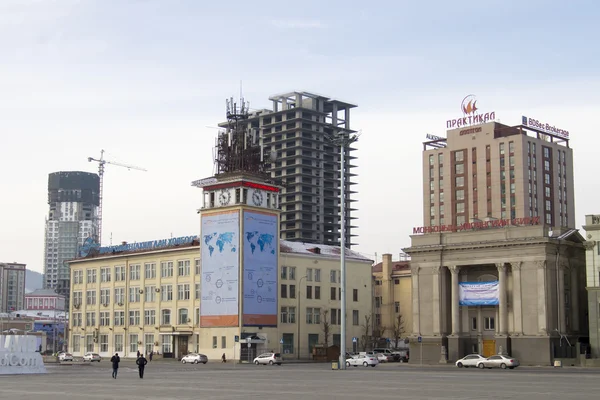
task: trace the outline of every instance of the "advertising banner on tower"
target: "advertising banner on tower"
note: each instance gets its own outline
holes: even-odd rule
[[[489,282],[463,282],[459,284],[459,304],[465,306],[491,306],[499,304],[499,285],[498,281],[491,281]]]
[[[253,211],[245,211],[243,227],[243,247],[244,251],[243,260],[243,322],[244,326],[277,326],[278,272],[278,254],[279,248],[278,231],[278,219],[276,214]]]
[[[203,215],[201,219],[201,288],[200,327],[230,327],[239,325],[239,215],[239,211],[227,211]]]

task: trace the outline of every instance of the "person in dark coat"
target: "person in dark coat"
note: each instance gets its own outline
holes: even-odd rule
[[[142,353],[139,358],[136,360],[136,364],[138,365],[140,379],[143,379],[144,371],[146,365],[148,361],[146,359]]]
[[[111,361],[113,369],[112,376],[115,379],[117,379],[117,375],[119,366],[120,358],[118,354],[119,353],[115,353],[114,357],[113,355],[112,357],[110,361]]]
[[[140,352],[138,349],[137,354],[137,358],[140,358]]]
[[[223,353],[221,359],[222,357],[222,363],[226,363],[226,357],[225,353]]]
[[[152,361],[153,355],[153,351],[151,351],[151,353],[149,355],[149,361]]]

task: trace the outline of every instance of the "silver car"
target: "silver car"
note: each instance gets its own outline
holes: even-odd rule
[[[254,364],[259,365],[259,364],[268,365],[272,365],[274,364],[281,365],[282,363],[281,353],[275,353],[269,352],[271,353],[265,353],[261,354],[253,360]]]
[[[459,368],[466,367],[464,368],[473,367],[477,367],[479,363],[486,360],[486,358],[478,354],[470,354],[456,361],[455,365]]]
[[[507,369],[505,368],[513,369],[520,365],[518,360],[509,356],[501,355],[494,355],[484,360],[478,361],[477,367],[481,369],[487,368],[491,369],[492,368],[496,368]]]
[[[196,364],[201,363],[206,364],[208,360],[207,356],[203,354],[195,353],[190,353],[182,357],[181,362],[184,364],[189,363]]]

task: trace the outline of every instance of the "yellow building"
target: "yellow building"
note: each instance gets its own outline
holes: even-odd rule
[[[138,351],[147,355],[151,351],[165,357],[179,357],[188,352],[198,351],[213,359],[219,359],[224,352],[229,359],[251,359],[255,354],[268,350],[280,351],[285,358],[310,358],[314,344],[324,344],[324,317],[330,326],[327,343],[339,345],[340,335],[340,278],[339,247],[280,241],[277,284],[277,319],[273,327],[238,326],[235,335],[229,327],[200,328],[201,280],[200,244],[196,236],[143,243],[127,244],[102,249],[70,262],[71,274],[70,328],[69,349],[76,357],[93,350],[105,358],[117,352],[123,357],[135,357]],[[364,318],[372,311],[371,261],[351,250],[346,250],[347,280],[347,348],[352,350],[352,338],[362,336]]]
[[[392,261],[392,254],[384,254],[382,262],[374,265],[372,269],[374,284],[374,299],[373,336],[377,338],[389,338],[391,346],[398,347],[397,339],[404,339],[410,336],[412,332],[412,290],[410,261]]]

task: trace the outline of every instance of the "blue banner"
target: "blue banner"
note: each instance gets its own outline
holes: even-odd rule
[[[489,282],[463,282],[459,284],[459,304],[463,306],[494,306],[499,304],[499,281],[491,281]]]

